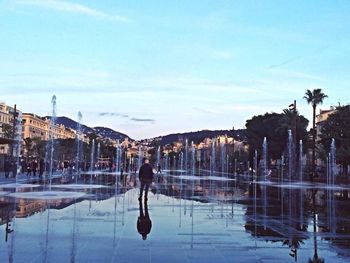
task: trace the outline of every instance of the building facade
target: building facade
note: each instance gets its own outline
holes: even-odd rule
[[[68,128],[61,124],[59,125],[52,125],[50,118],[43,118],[37,115],[30,113],[25,113],[22,115],[23,131],[23,138],[39,138],[46,141],[52,139],[50,138],[57,139],[76,139],[76,132],[73,130]]]

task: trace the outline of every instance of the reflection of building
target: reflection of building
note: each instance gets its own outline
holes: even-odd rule
[[[0,225],[2,225],[8,223],[13,218],[14,214],[13,208],[13,204],[3,201],[5,200],[0,200]]]
[[[46,205],[44,201],[36,200],[20,199],[17,206],[16,211],[16,217],[19,218],[23,218],[31,215],[37,212],[41,212],[45,210],[46,209]]]
[[[52,135],[54,139],[75,139],[76,135],[75,131],[65,127],[64,125],[56,125],[52,126],[50,118],[43,118],[31,113],[24,113],[22,117],[23,127],[23,138],[33,138],[37,137],[43,140],[50,140]]]

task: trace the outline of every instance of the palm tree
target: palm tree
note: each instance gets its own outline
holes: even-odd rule
[[[315,159],[316,137],[316,129],[315,125],[316,119],[316,109],[317,105],[322,104],[324,99],[328,96],[323,93],[321,89],[315,89],[312,91],[308,90],[305,92],[305,96],[303,97],[308,103],[312,105],[313,111],[313,134],[312,132],[313,139],[312,148],[313,146],[312,153],[312,174],[314,178],[315,176],[315,172],[316,168],[315,164],[316,158]]]

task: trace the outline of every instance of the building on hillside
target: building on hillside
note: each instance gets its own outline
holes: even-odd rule
[[[324,110],[320,109],[320,113],[316,115],[316,127],[317,139],[320,136],[323,125],[327,119],[328,119],[330,115],[336,112],[336,107],[332,106],[331,105],[330,109]]]

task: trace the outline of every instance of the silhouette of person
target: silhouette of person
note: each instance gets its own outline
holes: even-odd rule
[[[157,174],[159,174],[160,173],[161,175],[161,168],[160,164],[158,164],[157,169]]]
[[[147,239],[147,236],[150,232],[152,227],[152,223],[148,212],[148,205],[146,200],[145,205],[145,211],[143,211],[142,201],[139,201],[139,204],[140,214],[137,221],[137,228],[138,232],[142,237],[143,241]]]
[[[140,192],[139,201],[141,201],[143,193],[144,190],[145,192],[145,201],[149,200],[148,199],[148,193],[149,187],[153,180],[153,175],[154,175],[152,167],[149,163],[149,160],[145,158],[144,162],[139,171],[139,178],[141,183]]]

